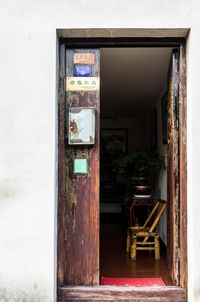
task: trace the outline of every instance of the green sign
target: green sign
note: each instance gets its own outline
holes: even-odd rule
[[[74,159],[74,173],[77,174],[87,174],[88,172],[88,164],[87,159]]]

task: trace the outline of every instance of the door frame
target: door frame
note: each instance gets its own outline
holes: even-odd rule
[[[57,275],[58,297],[67,298],[67,291],[71,288],[73,292],[73,287],[65,287],[63,275],[64,265],[62,255],[59,251],[59,247],[64,241],[64,228],[59,223],[62,219],[62,215],[63,203],[62,205],[63,195],[62,188],[65,184],[65,176],[62,169],[64,163],[63,142],[65,128],[64,121],[64,108],[65,96],[63,93],[63,88],[65,84],[65,70],[63,70],[62,54],[65,50],[65,48],[88,48],[137,47],[171,47],[177,49],[179,56],[179,109],[178,115],[176,117],[179,127],[178,140],[179,146],[178,167],[178,179],[174,179],[173,183],[178,186],[179,204],[179,219],[178,223],[179,233],[179,238],[175,238],[179,241],[179,254],[180,264],[179,271],[180,271],[178,284],[180,289],[187,289],[187,123],[187,111],[186,88],[186,38],[64,38],[60,38],[60,61],[58,97],[58,112],[59,128],[58,155],[59,153],[58,164],[59,169],[58,173],[58,237],[57,247],[58,245],[57,271]],[[91,287],[91,291],[94,292],[99,287]],[[153,292],[156,289],[150,288],[149,290]],[[159,290],[163,292],[164,288]]]

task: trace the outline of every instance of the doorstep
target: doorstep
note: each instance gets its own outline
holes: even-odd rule
[[[141,302],[145,301],[154,302],[186,302],[186,289],[177,286],[155,287],[147,287],[115,286],[63,286],[58,289],[58,302],[77,301],[85,301],[89,302],[96,301],[128,301]]]

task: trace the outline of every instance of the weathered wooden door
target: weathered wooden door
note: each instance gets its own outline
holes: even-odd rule
[[[82,64],[89,67],[89,77],[100,77],[99,69],[100,53],[99,49],[66,49],[64,44],[60,44],[58,112],[58,159],[58,216],[57,277],[59,301],[67,301],[74,297],[80,300],[84,297],[88,297],[88,301],[93,301],[94,296],[107,299],[107,294],[101,286],[97,287],[91,286],[84,287],[83,285],[98,285],[99,281],[99,129],[100,125],[99,116],[99,90],[89,91],[66,91],[66,77],[74,77],[75,69],[74,53],[94,53],[94,63]],[[168,226],[168,243],[167,252],[169,269],[174,285],[180,285],[185,289],[187,284],[187,196],[186,157],[186,67],[185,44],[180,44],[179,50],[173,51],[169,71],[168,102]],[[68,132],[70,124],[68,120],[69,112],[71,107],[93,107],[95,111],[95,144],[87,145],[70,145],[68,141]],[[86,159],[88,164],[88,170],[86,174],[74,174],[74,159]],[[124,288],[124,293],[111,287],[109,290],[112,297],[126,297],[128,288]],[[167,295],[178,289],[185,298],[185,290],[175,287],[169,287]],[[133,288],[131,294],[132,298],[137,294],[141,295],[141,292]],[[142,299],[145,300],[146,291],[142,291]],[[162,297],[165,289],[159,291]],[[153,293],[154,288],[146,289]],[[78,287],[73,285],[82,285]]]
[[[174,285],[179,285],[180,263],[180,257],[179,253],[180,243],[179,233],[180,207],[180,202],[179,169],[179,55],[178,51],[173,51],[171,58],[168,75],[168,164],[167,162],[168,169],[167,173],[168,191],[168,195],[167,199],[168,201],[167,218],[168,216],[167,235],[168,240],[167,245],[167,258],[169,270]]]
[[[58,226],[58,281],[59,285],[99,285],[99,127],[100,123],[99,119],[100,97],[98,84],[100,69],[100,53],[99,49],[67,49],[62,45],[60,51],[59,98],[59,172]],[[71,125],[68,119],[70,109],[75,107],[94,108],[95,116],[95,139],[94,144],[84,144],[77,140],[77,144],[70,145],[68,140],[69,128],[76,130],[77,124]],[[74,171],[74,159],[86,159],[87,165],[87,170],[84,174]],[[76,88],[66,88],[67,77],[73,87],[76,83]],[[82,127],[88,127],[87,123]],[[93,138],[90,139],[92,143]]]

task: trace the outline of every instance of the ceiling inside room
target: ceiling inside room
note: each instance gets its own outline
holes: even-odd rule
[[[162,88],[166,86],[167,80],[167,74],[172,48],[101,48],[101,65],[100,69],[101,83],[101,118],[124,117],[138,117],[147,115],[152,105],[160,94]]]

